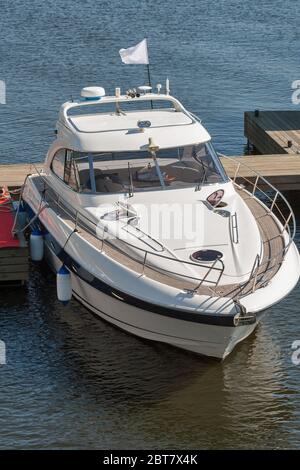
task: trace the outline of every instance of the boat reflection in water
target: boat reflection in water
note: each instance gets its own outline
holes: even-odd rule
[[[0,313],[10,311],[9,315],[0,315],[0,326],[7,343],[8,363],[1,371],[2,385],[0,395],[3,410],[9,410],[10,419],[5,422],[5,433],[1,439],[1,446],[27,447],[58,448],[197,448],[290,447],[297,445],[297,426],[292,424],[297,418],[297,384],[293,384],[288,367],[279,344],[273,340],[272,322],[264,321],[253,335],[240,345],[227,361],[221,363],[182,352],[166,345],[143,340],[127,334],[104,322],[100,322],[74,300],[65,308],[56,300],[54,279],[46,267],[34,266],[25,298],[17,299],[14,291],[6,292],[5,304],[1,304]],[[274,315],[280,320],[281,310],[272,309],[268,318]]]

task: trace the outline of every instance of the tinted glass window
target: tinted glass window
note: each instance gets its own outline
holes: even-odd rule
[[[158,149],[154,157],[149,151],[142,151],[107,153],[93,153],[88,155],[84,153],[74,152],[72,156],[76,163],[80,192],[116,192],[143,191],[151,189],[175,189],[224,182],[227,178],[220,162],[210,143],[201,144],[174,148]]]
[[[67,149],[66,154],[65,164],[64,179],[65,183],[74,190],[78,191],[79,186],[78,181],[78,171],[76,163],[73,157],[72,156],[73,152]]]
[[[52,161],[52,169],[56,176],[63,180],[64,178],[65,162],[66,150],[64,149],[60,149],[55,155]]]

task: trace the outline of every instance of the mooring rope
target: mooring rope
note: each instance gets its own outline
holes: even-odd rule
[[[48,205],[46,202],[45,205],[41,207],[40,208],[38,211],[30,220],[24,227],[19,230],[12,230],[13,236],[17,235],[16,234],[24,232],[39,216],[41,213]]]

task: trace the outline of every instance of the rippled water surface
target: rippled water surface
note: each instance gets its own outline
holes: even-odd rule
[[[0,448],[292,448],[300,448],[300,411],[299,402],[300,368],[291,362],[291,343],[300,338],[299,317],[300,291],[298,286],[282,304],[272,308],[252,337],[247,340],[223,363],[202,359],[162,345],[146,342],[130,336],[95,318],[74,300],[66,308],[57,303],[54,278],[45,266],[33,267],[27,290],[0,290],[0,339],[6,342],[8,364],[0,366]],[[41,161],[53,137],[54,126],[60,104],[71,96],[77,97],[83,85],[101,84],[110,92],[118,85],[123,89],[146,82],[144,66],[121,66],[118,49],[134,44],[147,35],[149,39],[153,82],[163,82],[167,75],[170,79],[172,90],[191,110],[199,114],[214,137],[218,150],[238,155],[244,151],[243,111],[256,108],[291,108],[291,81],[300,79],[299,60],[299,2],[295,1],[184,1],[69,1],[1,1],[0,78],[7,83],[7,105],[0,105],[0,161]]]

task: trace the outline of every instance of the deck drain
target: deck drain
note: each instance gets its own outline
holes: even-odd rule
[[[190,255],[190,259],[193,261],[201,263],[206,263],[213,262],[217,260],[222,258],[223,254],[220,251],[207,249],[208,250],[201,250],[197,251]]]

